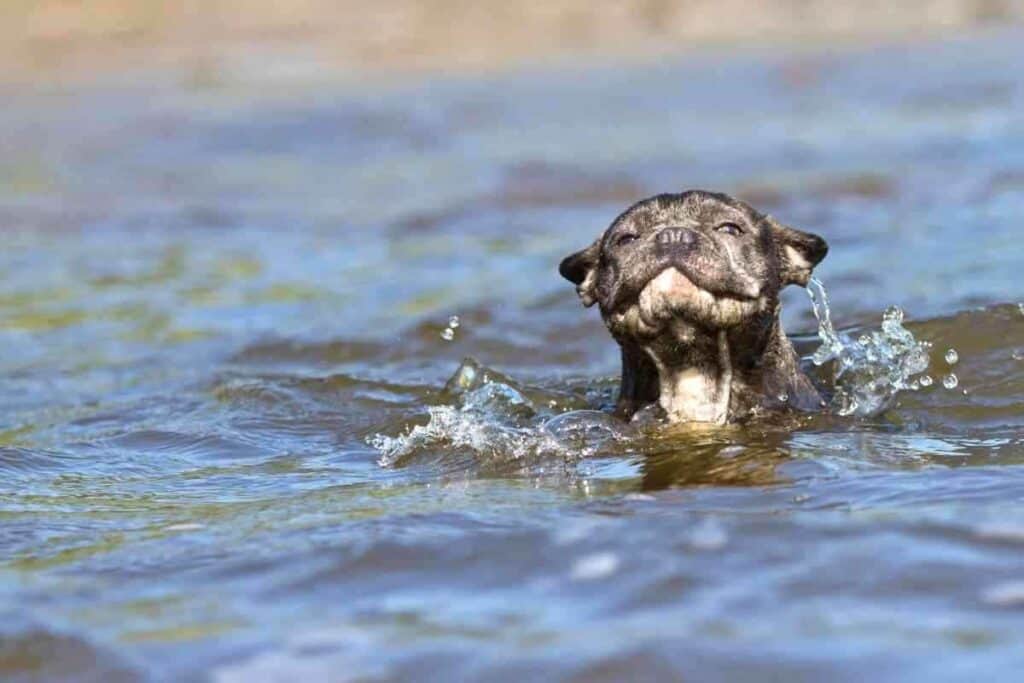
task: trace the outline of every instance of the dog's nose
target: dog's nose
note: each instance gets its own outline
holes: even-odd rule
[[[657,235],[656,240],[660,248],[673,250],[682,249],[687,249],[695,245],[698,239],[697,233],[691,229],[678,227],[669,227],[661,230]]]

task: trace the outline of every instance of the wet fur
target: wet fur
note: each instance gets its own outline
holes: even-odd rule
[[[625,419],[656,403],[671,421],[726,423],[765,409],[793,408],[807,410],[821,407],[821,397],[799,367],[799,360],[780,323],[779,291],[788,284],[806,285],[813,269],[824,257],[828,247],[822,238],[783,225],[730,196],[697,190],[676,194],[658,195],[631,206],[589,247],[562,260],[560,273],[575,284],[583,305],[598,304],[605,324],[622,349],[622,380],[616,412]]]

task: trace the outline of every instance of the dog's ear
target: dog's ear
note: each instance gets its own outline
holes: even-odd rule
[[[576,285],[576,290],[585,307],[591,307],[597,300],[596,284],[597,280],[597,267],[600,255],[600,238],[590,246],[563,259],[560,264],[559,271],[562,276]]]
[[[767,221],[772,231],[779,258],[782,285],[797,284],[804,286],[808,284],[813,270],[825,257],[828,251],[828,246],[824,239],[819,236],[792,228],[782,224],[768,216]]]

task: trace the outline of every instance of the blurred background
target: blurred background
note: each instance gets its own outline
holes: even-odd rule
[[[552,58],[649,59],[712,44],[735,46],[770,43],[808,46],[921,36],[1019,22],[1024,14],[1021,0],[910,0],[895,3],[870,0],[853,4],[810,0],[649,0],[633,3],[569,0],[547,3],[499,3],[450,0],[390,0],[372,4],[307,0],[281,2],[220,0],[167,3],[143,0],[9,0],[0,9],[0,49],[5,79],[17,81],[91,79],[157,73],[186,79],[322,77],[384,71],[462,71],[545,64]]]
[[[964,680],[1021,670],[1024,413],[1024,299],[1020,219],[1024,212],[1024,0],[539,2],[258,0],[3,0],[0,19],[0,680],[676,680]],[[859,419],[822,415],[703,433],[627,433],[597,415],[615,395],[620,356],[594,309],[585,310],[555,268],[562,257],[588,244],[629,204],[656,193],[698,187],[730,192],[789,224],[825,236],[832,251],[818,270],[847,341],[875,332],[888,306],[904,308],[910,336],[933,344],[930,374],[903,388],[888,412]],[[805,356],[816,348],[818,326],[805,291],[789,288],[783,318]],[[891,327],[870,367],[881,377],[905,376]],[[478,359],[458,376],[477,380],[443,388],[467,355]]]

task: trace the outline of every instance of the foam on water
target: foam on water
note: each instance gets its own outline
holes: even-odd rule
[[[842,415],[871,416],[884,411],[901,391],[914,391],[929,387],[933,384],[932,376],[926,374],[930,365],[931,342],[917,340],[911,332],[903,326],[904,312],[894,305],[885,311],[880,330],[862,334],[855,339],[848,333],[836,331],[832,322],[827,291],[819,280],[812,278],[807,288],[819,326],[818,335],[822,343],[811,358],[818,367],[833,361],[834,394],[831,406],[834,411]]]

